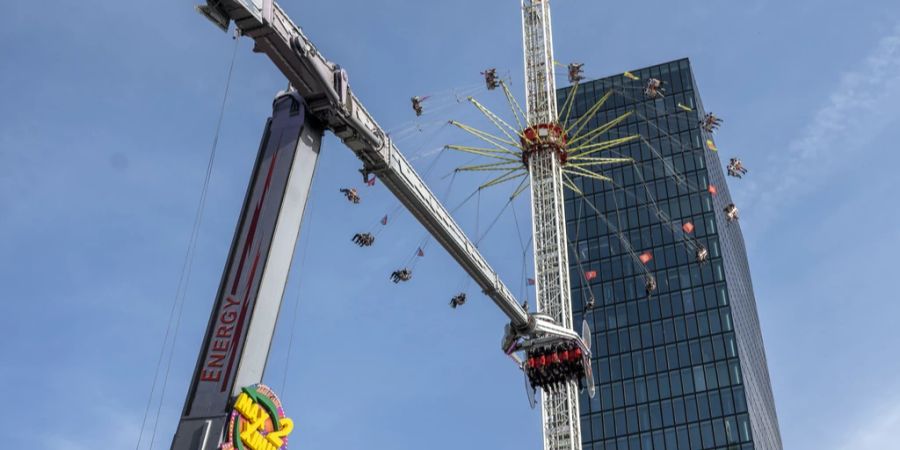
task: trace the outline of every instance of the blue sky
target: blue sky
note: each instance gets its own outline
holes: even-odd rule
[[[0,413],[10,447],[50,449],[134,448],[188,240],[234,43],[194,13],[189,2],[9,2],[0,34],[0,266],[3,301],[0,384],[29,394]],[[900,106],[900,3],[823,0],[716,2],[625,2],[558,0],[554,4],[555,45],[559,61],[583,60],[591,78],[687,56],[691,58],[706,108],[726,118],[716,143],[726,154],[740,153],[752,174],[730,188],[740,206],[785,448],[794,449],[891,449],[900,421],[900,363],[895,259],[900,243],[897,176]],[[359,183],[356,158],[331,136],[324,145],[311,206],[286,295],[266,380],[280,392],[297,425],[295,445],[307,448],[539,448],[539,412],[527,409],[521,374],[498,350],[504,317],[480,294],[458,311],[446,304],[465,283],[462,273],[438,246],[429,246],[410,284],[397,287],[386,280],[389,272],[405,262],[425,233],[408,215],[399,214],[372,250],[360,250],[347,241],[353,233],[369,226],[396,204],[382,186],[365,190],[358,208],[339,200],[337,188]],[[410,121],[409,97],[479,83],[479,71],[494,66],[511,75],[514,89],[521,91],[521,42],[517,2],[466,0],[452,2],[335,0],[327,2],[286,0],[283,6],[329,58],[347,67],[354,90],[385,128],[402,127]],[[272,96],[286,85],[282,76],[244,40],[239,42],[235,72],[154,448],[167,448],[178,417]],[[482,251],[513,288],[521,283],[521,251],[508,214],[486,240]],[[433,126],[400,145],[411,158],[465,137]],[[464,208],[457,219],[472,234],[494,216],[505,192],[484,193],[481,215]],[[456,160],[445,158],[426,178],[442,194]],[[447,202],[454,205],[478,184],[479,178],[459,176]],[[472,111],[449,104],[435,119],[459,118],[478,123]],[[434,157],[415,160],[424,171]],[[285,356],[293,327],[292,358]]]

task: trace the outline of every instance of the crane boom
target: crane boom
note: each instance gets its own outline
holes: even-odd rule
[[[289,80],[291,84],[307,102],[311,111],[351,149],[363,163],[365,172],[377,175],[385,185],[426,228],[477,283],[488,297],[495,303],[518,329],[534,328],[528,313],[520,304],[445,208],[348,87],[346,72],[340,66],[327,60],[275,2],[262,2],[250,0],[223,0],[201,7],[201,11],[216,22],[227,27],[228,20],[234,21],[240,33],[255,40],[255,51],[265,53]]]

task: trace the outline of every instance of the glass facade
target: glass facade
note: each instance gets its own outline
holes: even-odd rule
[[[573,308],[576,324],[586,317],[594,332],[593,364],[598,390],[593,400],[581,394],[581,422],[584,450],[619,450],[782,449],[744,243],[738,223],[727,223],[721,210],[731,202],[718,153],[707,149],[707,141],[714,138],[699,126],[705,114],[687,58],[630,72],[637,80],[620,75],[581,83],[576,92],[568,124],[580,119],[605,93],[614,92],[583,131],[594,129],[631,111],[631,115],[599,139],[638,135],[642,137],[593,156],[634,158],[635,163],[592,167],[614,181],[608,182],[585,177],[571,178],[583,194],[567,191],[566,206]],[[644,84],[652,77],[663,81],[665,97],[651,100],[644,95]],[[695,253],[701,246],[709,250],[709,260],[698,264]],[[646,290],[648,273],[656,280],[657,290],[648,296]],[[570,87],[558,90],[559,104],[564,106]],[[595,306],[588,312],[583,308],[593,298]],[[583,274],[596,270],[597,276],[589,280]],[[653,256],[644,264],[639,255]]]

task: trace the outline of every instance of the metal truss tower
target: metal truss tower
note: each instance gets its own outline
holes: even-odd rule
[[[526,90],[527,127],[523,132],[523,157],[530,174],[532,205],[532,223],[537,306],[538,312],[549,316],[558,324],[568,329],[574,328],[571,307],[562,172],[561,166],[566,162],[566,134],[559,122],[557,110],[550,4],[550,0],[522,0],[522,17]],[[544,450],[581,450],[581,445],[577,383],[573,379],[559,389],[542,393],[543,446]]]

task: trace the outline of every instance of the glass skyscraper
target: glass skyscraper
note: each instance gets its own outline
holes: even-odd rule
[[[751,449],[782,450],[782,445],[743,239],[738,222],[727,222],[723,210],[731,201],[714,137],[699,125],[705,114],[688,59],[683,59],[597,80],[581,82],[576,92],[569,124],[581,117],[608,91],[613,93],[584,130],[592,130],[628,112],[632,114],[601,137],[608,139],[637,135],[642,137],[593,156],[634,158],[634,162],[592,168],[613,179],[609,182],[583,177],[571,178],[583,194],[567,191],[566,197],[573,309],[577,325],[585,316],[593,329],[593,361],[599,392],[593,399],[581,394],[581,427],[584,450],[648,450]],[[650,78],[660,79],[665,90],[663,98],[649,99],[643,91]],[[558,89],[558,105],[564,105],[571,88]],[[696,252],[708,248],[708,261],[699,264]],[[657,288],[649,296],[645,285],[651,275]],[[583,308],[593,299],[594,307],[588,312]]]

